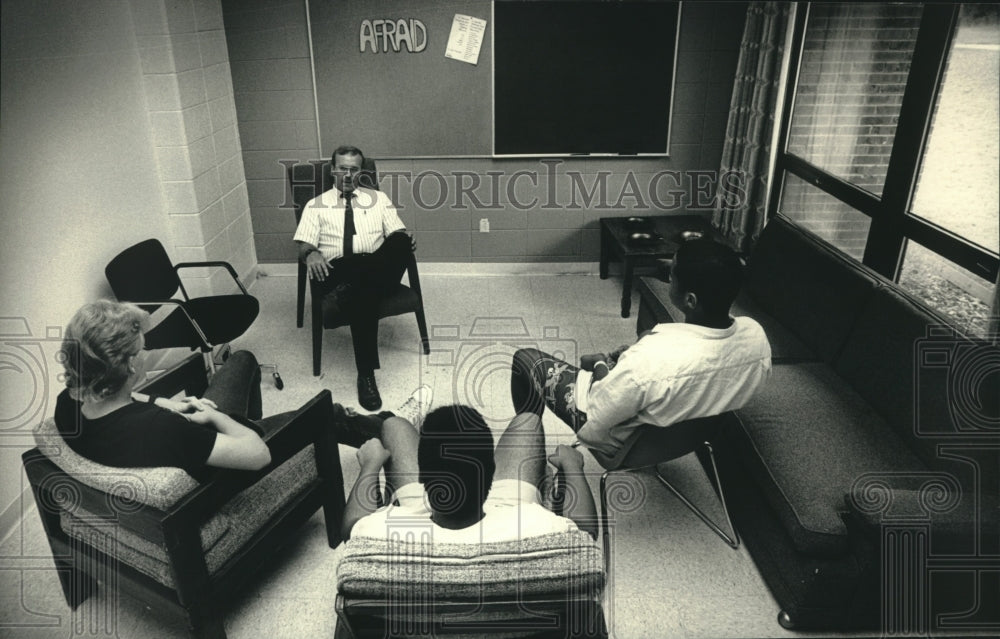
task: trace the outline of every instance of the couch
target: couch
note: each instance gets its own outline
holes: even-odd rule
[[[781,610],[778,621],[787,628],[819,630],[879,629],[884,632],[957,632],[1000,627],[994,607],[977,604],[1000,600],[1000,529],[998,525],[1000,350],[995,344],[966,337],[943,318],[896,286],[780,215],[771,220],[748,258],[747,280],[732,312],[759,320],[772,345],[773,374],[752,401],[728,418],[716,443],[720,472],[736,526]],[[681,319],[666,294],[668,285],[653,278],[641,278],[638,333],[657,322]]]

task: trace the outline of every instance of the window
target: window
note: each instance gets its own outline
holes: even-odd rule
[[[810,8],[797,82],[798,86],[788,139],[788,150],[811,163],[876,195],[881,195],[921,15],[920,5],[849,4],[817,4]]]
[[[948,61],[935,106],[929,137],[923,156],[912,208],[913,213],[996,253],[1000,248],[1000,102],[1000,22],[997,18],[997,6],[966,5],[961,12],[958,26],[948,54]]]
[[[790,84],[770,212],[780,211],[847,254],[895,281],[973,335],[985,335],[996,292],[1000,242],[1000,5],[813,4],[797,16],[793,57],[796,81]]]
[[[859,261],[862,260],[871,219],[826,192],[816,188],[794,175],[790,175],[785,179],[782,193],[780,211],[790,218]]]
[[[943,258],[911,239],[907,244],[899,279],[901,286],[946,316],[957,326],[970,335],[986,335],[989,307],[985,300],[993,299],[995,284],[987,281]]]

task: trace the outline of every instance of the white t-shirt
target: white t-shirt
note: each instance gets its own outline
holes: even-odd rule
[[[681,421],[715,415],[742,407],[771,373],[771,350],[763,329],[754,319],[738,316],[727,329],[716,329],[688,323],[661,323],[625,351],[607,376],[591,385],[591,374],[583,371],[578,375],[576,389],[577,409],[587,414],[587,421],[577,434],[581,442],[608,455],[614,455],[640,424],[667,426]]]
[[[474,525],[458,530],[444,528],[434,523],[425,502],[423,485],[419,483],[405,484],[393,496],[398,505],[391,503],[360,519],[351,530],[351,538],[364,537],[382,539],[398,536],[403,539],[441,543],[477,544],[518,540],[552,533],[576,530],[577,526],[572,520],[556,515],[539,503],[538,490],[529,483],[514,479],[505,479],[494,482],[483,508],[484,518]]]

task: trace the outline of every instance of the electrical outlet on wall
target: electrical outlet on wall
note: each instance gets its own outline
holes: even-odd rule
[[[481,218],[479,225],[479,231],[482,233],[488,233],[490,230],[489,218]]]

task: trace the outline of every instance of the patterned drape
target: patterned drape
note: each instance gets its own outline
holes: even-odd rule
[[[786,2],[753,2],[748,9],[732,96],[719,177],[719,190],[712,222],[723,234],[731,246],[740,251],[748,251],[759,235],[766,221],[766,204],[770,150],[778,99],[778,87],[791,4]]]

